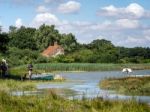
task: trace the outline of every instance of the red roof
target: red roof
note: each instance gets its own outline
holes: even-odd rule
[[[58,50],[62,50],[60,51],[64,52],[64,50],[61,46],[56,43],[55,42],[54,46],[50,46],[42,52],[42,55],[48,57],[50,57],[56,54]]]

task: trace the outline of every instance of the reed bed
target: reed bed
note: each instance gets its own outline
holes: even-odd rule
[[[103,89],[114,90],[118,92],[118,93],[130,95],[143,95],[150,96],[150,77],[126,77],[122,78],[114,78],[104,79],[104,80],[100,82],[100,87]]]
[[[25,81],[10,79],[0,79],[0,91],[10,92],[11,91],[22,91],[31,90],[35,90],[36,88],[36,84],[39,82],[33,81]]]
[[[133,100],[125,101],[112,101],[104,100],[101,98],[90,99],[76,100],[70,100],[62,98],[56,95],[55,93],[51,92],[48,94],[42,97],[37,96],[33,95],[35,96],[12,96],[6,93],[1,91],[0,94],[0,112],[150,112],[150,109],[147,104],[138,103]]]
[[[105,71],[118,70],[122,70],[122,68],[127,67],[131,68],[135,70],[150,69],[150,64],[109,64],[93,63],[44,63],[40,64],[36,64],[34,65],[34,69],[38,70],[37,71],[39,70],[47,72],[58,71]],[[26,68],[26,66],[19,66],[21,67],[16,67],[17,69],[21,69],[25,70]]]

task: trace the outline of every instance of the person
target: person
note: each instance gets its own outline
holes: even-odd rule
[[[28,66],[29,79],[31,79],[32,75],[33,65],[30,63]]]
[[[0,66],[2,73],[2,77],[6,77],[7,75],[8,65],[5,59],[2,59],[2,62]]]

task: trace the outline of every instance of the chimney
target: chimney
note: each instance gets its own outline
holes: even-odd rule
[[[57,42],[58,41],[54,42],[54,46],[57,46],[58,45]]]

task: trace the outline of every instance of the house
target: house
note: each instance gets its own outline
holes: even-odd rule
[[[46,57],[55,57],[59,55],[63,55],[64,54],[64,50],[61,46],[56,43],[58,42],[55,42],[53,46],[50,46],[42,52],[42,55]]]

